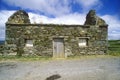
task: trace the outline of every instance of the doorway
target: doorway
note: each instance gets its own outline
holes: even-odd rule
[[[65,58],[64,47],[64,38],[53,38],[53,57],[56,58]]]

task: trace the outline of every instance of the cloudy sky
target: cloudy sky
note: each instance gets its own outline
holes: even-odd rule
[[[5,23],[10,15],[11,15],[17,10],[22,9],[28,12],[31,23],[35,23],[33,22],[39,23],[43,23],[64,24],[80,24],[80,25],[84,24],[85,19],[86,15],[90,9],[95,9],[98,16],[99,16],[104,19],[109,26],[108,34],[108,38],[111,39],[120,39],[120,8],[119,6],[120,0],[0,0],[0,40],[4,40],[5,38]]]

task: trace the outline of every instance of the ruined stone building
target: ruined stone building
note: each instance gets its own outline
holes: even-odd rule
[[[90,10],[87,15],[86,18],[85,24],[83,25],[77,25],[51,24],[31,24],[29,18],[28,14],[24,11],[23,10],[19,10],[16,12],[8,18],[8,20],[6,23],[6,38],[5,45],[6,49],[5,52],[9,54],[17,52],[18,55],[31,55],[48,56],[60,58],[71,56],[77,56],[85,54],[102,54],[106,53],[107,49],[107,40],[108,26],[105,22],[105,21],[100,18],[97,15],[96,17],[96,13],[94,10]]]

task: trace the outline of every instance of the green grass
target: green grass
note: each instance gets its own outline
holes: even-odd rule
[[[47,57],[35,56],[25,56],[17,57],[19,56],[14,56],[8,55],[10,56],[0,56],[0,61],[5,61],[9,60],[7,61],[11,60],[22,61],[35,61],[42,60],[40,61],[45,60],[43,61],[47,60],[51,60],[53,58]]]
[[[116,56],[120,56],[120,40],[109,40],[108,43],[109,43],[108,50],[108,54],[111,55]]]
[[[80,56],[73,56],[65,58],[56,58],[48,57],[34,56],[24,56],[20,57],[16,56],[0,56],[0,61],[47,61],[60,60],[78,60],[76,59],[84,60],[88,59],[101,58],[105,58],[116,57],[120,57],[120,56],[106,55],[82,55]],[[115,55],[116,55],[116,54],[115,53]]]

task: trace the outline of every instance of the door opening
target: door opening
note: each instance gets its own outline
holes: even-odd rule
[[[64,38],[53,38],[53,57],[56,58],[65,58],[64,47]]]

